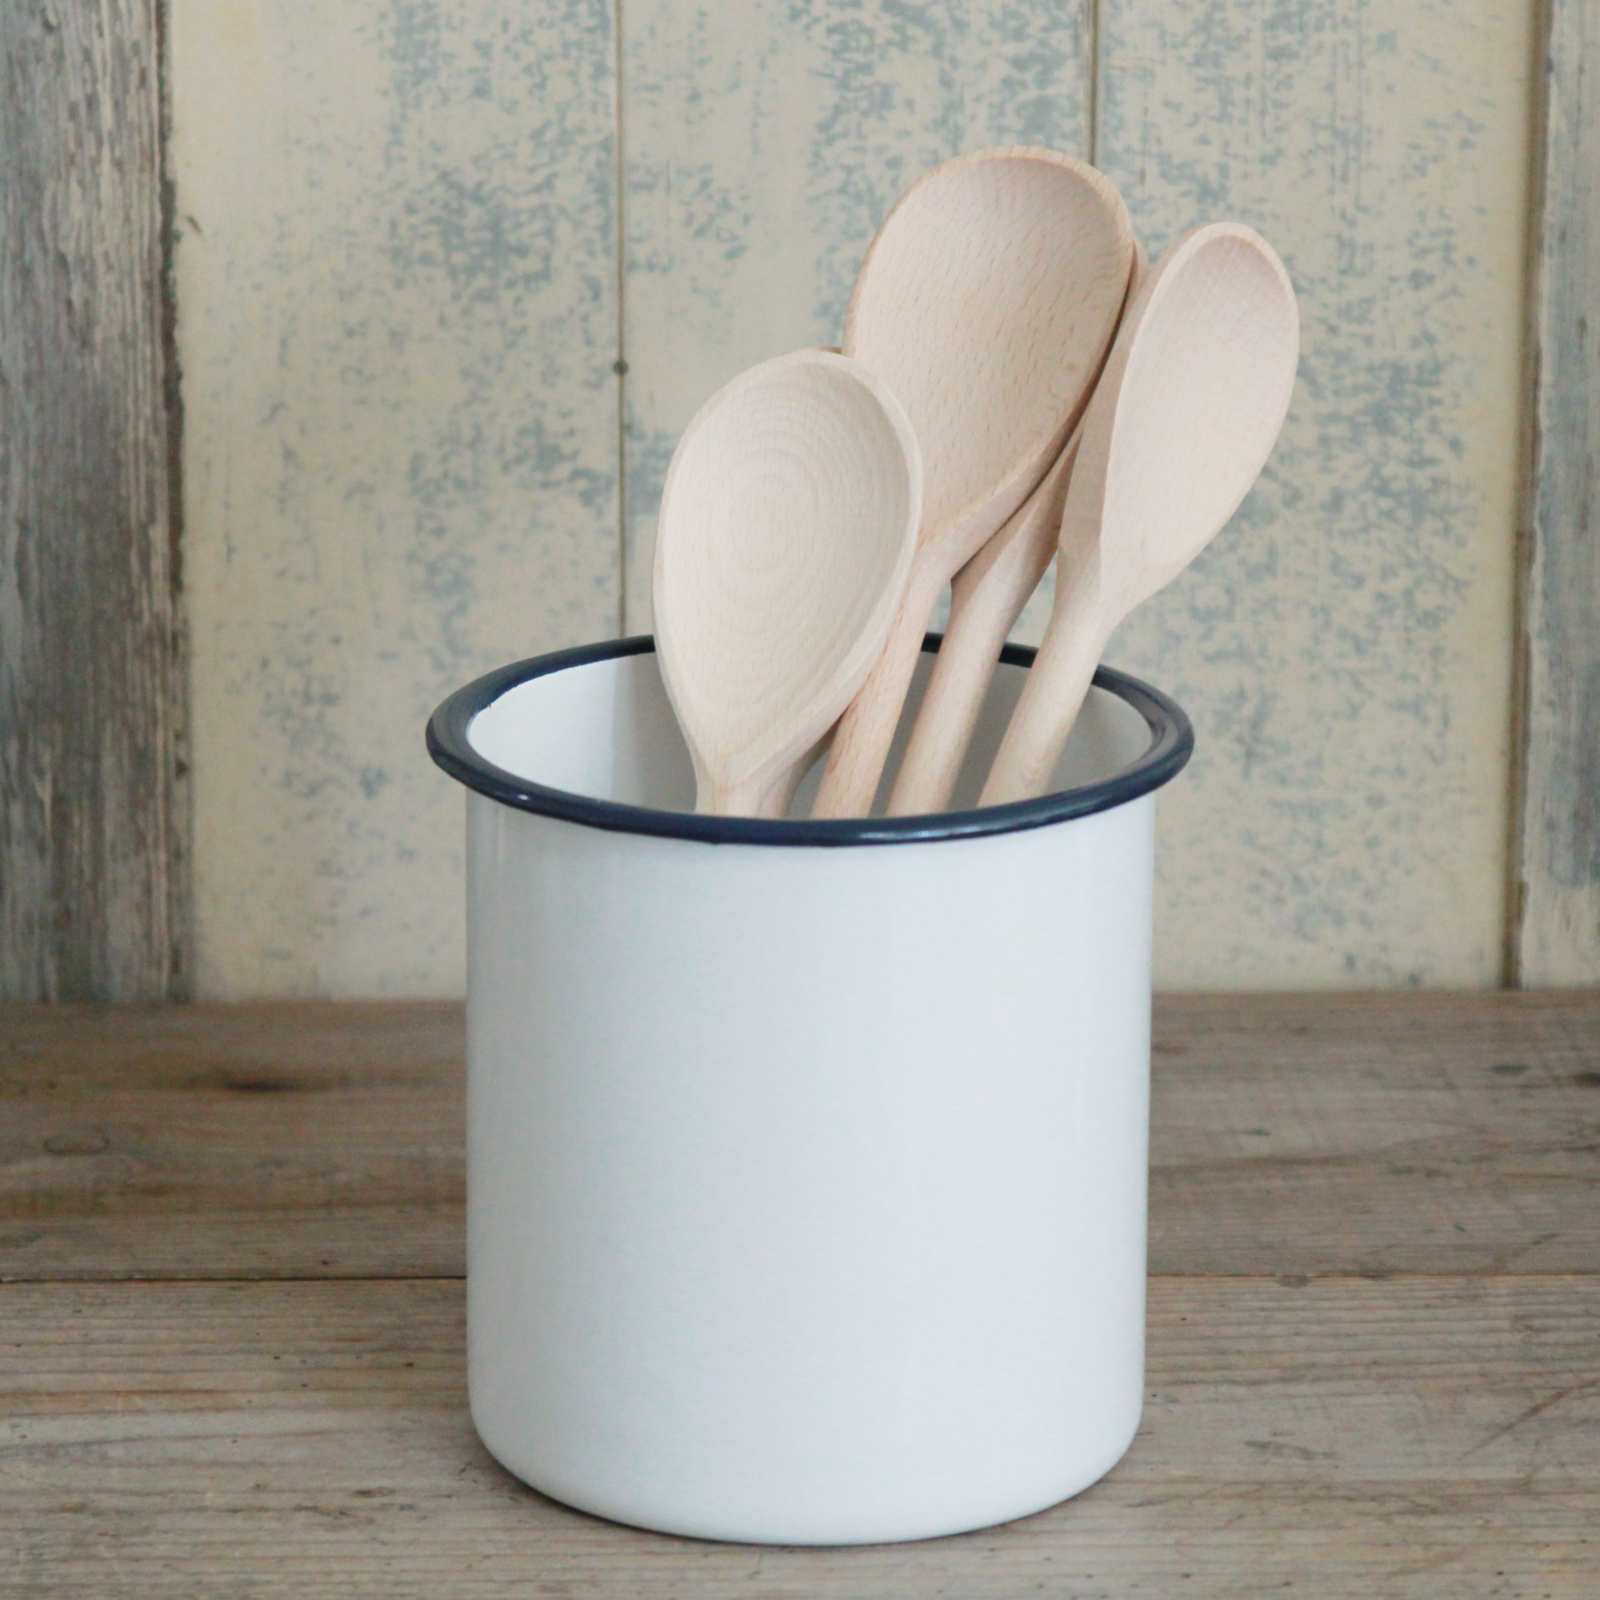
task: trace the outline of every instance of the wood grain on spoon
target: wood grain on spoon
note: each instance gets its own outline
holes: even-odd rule
[[[1069,477],[1081,435],[1081,422],[1042,482],[1000,530],[956,576],[952,583],[949,619],[890,792],[887,813],[894,816],[934,813],[948,809],[1001,649],[1013,625],[1054,558]]]
[[[1261,471],[1282,426],[1294,384],[1299,338],[1295,293],[1282,263],[1261,235],[1240,224],[1220,223],[1197,228],[1179,240],[1143,282],[1129,310],[1087,414],[1062,520],[1053,615],[980,797],[984,806],[1022,800],[1045,792],[1108,637],[1125,616],[1181,572],[1229,520]]]
[[[885,220],[863,261],[847,316],[844,349],[881,375],[906,406],[921,445],[927,480],[922,528],[905,595],[883,653],[835,733],[813,814],[822,817],[859,816],[870,811],[930,616],[945,585],[1024,501],[1062,450],[1111,342],[1129,278],[1133,247],[1127,212],[1111,183],[1090,167],[1054,152],[1013,147],[966,156],[933,169],[908,191]]]
[[[709,399],[684,431],[667,473],[658,526],[653,592],[657,647],[663,679],[694,762],[698,810],[722,814],[776,815],[786,806],[803,764],[854,696],[880,653],[902,596],[920,522],[922,473],[919,444],[905,411],[878,374],[846,356],[809,349],[768,361],[740,375]]]
[[[1081,419],[1053,466],[1017,512],[958,573],[953,581],[948,623],[893,784],[888,807],[890,815],[927,814],[948,809],[1003,645],[1055,556],[1069,479],[1083,427]],[[1148,264],[1138,241],[1124,307],[1130,304]]]

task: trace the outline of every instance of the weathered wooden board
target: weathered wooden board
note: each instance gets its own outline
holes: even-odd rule
[[[1176,6],[1101,0],[1095,159],[1122,187],[1142,236],[1157,251],[1190,224],[1226,215],[1255,224],[1280,248],[1300,293],[1305,337],[1301,377],[1286,433],[1262,484],[1212,550],[1113,639],[1108,656],[1169,688],[1195,716],[1198,756],[1164,802],[1157,924],[1158,976],[1171,986],[1489,985],[1502,976],[1510,702],[1511,628],[1533,8],[1522,0],[1425,0],[1405,7],[1321,0],[1274,6],[1219,0]],[[1568,426],[1582,430],[1583,402],[1571,399]],[[1563,6],[1571,29],[1586,0]],[[1592,832],[1583,872],[1596,876]]]
[[[551,1502],[502,1473],[473,1437],[464,1400],[462,1286],[435,1281],[296,1284],[13,1286],[0,1288],[0,1525],[9,1530],[2,1572],[9,1595],[38,1597],[114,1589],[119,1596],[357,1594],[730,1597],[1072,1594],[1078,1600],[1169,1600],[1176,1594],[1244,1599],[1305,1589],[1324,1600],[1407,1594],[1588,1600],[1600,1551],[1599,1279],[1343,1279],[1302,1286],[1252,1280],[1157,1279],[1152,1285],[1146,1417],[1131,1452],[1107,1479],[1075,1501],[998,1529],[952,1539],[850,1550],[759,1548],[674,1539],[611,1525]]]
[[[1600,198],[1594,178],[1600,167],[1600,91],[1594,78],[1600,51],[1600,16],[1591,0],[1551,0],[1542,71],[1543,111],[1539,152],[1541,183],[1534,229],[1534,297],[1530,341],[1531,411],[1529,521],[1523,589],[1524,709],[1521,748],[1518,860],[1520,880],[1514,941],[1514,980],[1525,985],[1600,983],[1600,489]]]
[[[648,629],[650,563],[659,490],[677,436],[703,398],[745,366],[793,347],[836,343],[861,252],[892,201],[922,168],[959,151],[995,144],[1043,144],[1089,154],[1092,40],[1087,0],[979,0],[975,3],[885,7],[769,0],[730,7],[707,0],[630,0],[621,7],[624,228],[626,617],[629,631]]]
[[[0,1279],[457,1275],[464,1269],[461,1013],[453,1005],[298,1005],[136,1011],[16,1007],[0,1012]],[[1600,996],[1167,997],[1155,1019],[1150,1251],[1153,1271],[1228,1274],[1536,1273],[1600,1269]]]
[[[492,0],[451,5],[175,0],[171,8],[180,351],[185,395],[186,568],[192,620],[199,992],[212,996],[460,993],[462,972],[462,794],[425,761],[422,721],[442,695],[493,663],[616,632],[618,595],[615,57],[610,0],[511,6]]]
[[[1597,25],[1584,0],[1551,0],[1537,243],[1518,904],[1504,905],[1513,565],[1533,9],[1510,0],[1276,7],[989,0],[873,10],[839,3],[561,0],[534,8],[174,0],[170,13],[178,348],[164,363],[160,105],[154,0],[22,1],[1,17],[0,190],[9,247],[0,270],[0,993],[28,996],[451,994],[461,987],[459,796],[419,755],[419,722],[444,691],[495,660],[648,622],[649,535],[666,455],[695,403],[737,367],[782,347],[833,339],[862,244],[911,174],[950,150],[1020,139],[1091,153],[1123,186],[1149,244],[1224,211],[1255,221],[1283,248],[1306,304],[1306,371],[1283,450],[1235,528],[1110,651],[1176,691],[1197,716],[1200,755],[1166,802],[1157,926],[1159,976],[1171,986],[1492,983],[1510,914],[1519,981],[1577,983],[1600,978],[1596,628],[1600,583],[1590,503],[1597,434],[1593,160],[1600,117],[1582,71]],[[168,392],[182,358],[185,549],[177,560]],[[196,932],[191,936],[187,690],[193,680]]]
[[[188,985],[191,953],[182,624],[170,478],[175,422],[169,407],[162,211],[161,100],[156,0],[104,0],[66,5],[14,0],[0,9],[0,997],[149,1000],[180,995]]]

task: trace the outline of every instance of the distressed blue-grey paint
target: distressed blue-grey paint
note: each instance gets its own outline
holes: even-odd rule
[[[649,555],[661,483],[676,437],[697,403],[740,368],[790,347],[837,342],[860,254],[892,201],[926,166],[963,150],[992,144],[1039,143],[1089,154],[1090,40],[1087,0],[996,0],[863,6],[850,0],[759,0],[734,12],[703,0],[630,0],[622,7],[625,177],[624,295],[628,369],[624,446],[629,627],[648,626]]]
[[[624,0],[619,42],[610,0],[509,7],[492,0],[355,0],[349,7],[222,7],[176,0],[174,80],[197,721],[200,984],[211,993],[447,991],[460,982],[458,804],[415,760],[415,726],[442,689],[507,656],[611,632],[625,578],[628,626],[648,626],[649,555],[660,484],[677,435],[699,400],[745,364],[798,344],[835,342],[861,250],[892,199],[927,164],[964,148],[1024,141],[1090,154],[1090,105],[1099,104],[1098,153],[1157,250],[1187,224],[1228,213],[1258,224],[1284,251],[1306,309],[1305,363],[1289,430],[1266,479],[1213,551],[1115,641],[1110,654],[1180,694],[1200,724],[1200,756],[1164,808],[1157,970],[1168,984],[1481,982],[1495,976],[1504,809],[1515,346],[1528,18],[1519,0],[1395,8],[1321,0],[1210,0],[1181,8],[1099,0],[1096,42],[1087,0],[755,1]],[[627,365],[619,474],[617,329]]]
[[[459,797],[420,758],[420,726],[441,694],[497,661],[610,633],[619,614],[618,518],[615,49],[611,0],[508,7],[495,0],[357,0],[343,7],[224,7],[179,0],[175,10],[178,210],[195,218],[179,249],[189,441],[191,592],[195,610],[201,988],[210,994],[452,992],[462,983]],[[205,99],[216,80],[230,84],[225,116]]]
[[[1154,676],[1196,716],[1200,756],[1168,807],[1160,905],[1171,976],[1183,981],[1494,982],[1502,908],[1495,865],[1503,837],[1511,481],[1515,446],[1514,341],[1491,336],[1514,320],[1520,279],[1515,230],[1489,196],[1521,192],[1514,175],[1524,130],[1520,8],[1505,3],[1406,8],[1312,0],[1262,6],[1219,0],[1178,8],[1102,0],[1097,160],[1122,187],[1140,233],[1157,252],[1187,225],[1225,215],[1258,225],[1280,249],[1300,294],[1304,326],[1302,369],[1288,428],[1261,483],[1222,537],[1173,588],[1135,616],[1111,646],[1111,659]]]

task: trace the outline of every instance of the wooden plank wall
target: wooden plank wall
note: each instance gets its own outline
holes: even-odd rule
[[[184,994],[190,970],[187,766],[180,574],[169,472],[172,445],[162,209],[162,105],[157,46],[157,0],[10,0],[0,11],[0,996],[47,999],[155,1000]]]
[[[451,5],[297,0],[172,0],[178,287],[186,398],[187,557],[193,630],[198,986],[207,995],[459,993],[463,980],[461,792],[433,769],[421,750],[424,718],[446,692],[502,661],[616,633],[619,625],[615,64],[611,0],[465,0]]]
[[[184,405],[182,560],[193,660],[180,671],[161,355],[158,54],[154,0],[105,0],[88,17],[28,3],[6,11],[5,215],[36,248],[0,261],[6,440],[0,579],[0,736],[5,744],[0,972],[10,994],[176,993],[186,985],[189,878],[194,879],[194,986],[208,996],[453,994],[462,984],[460,795],[420,757],[420,722],[443,692],[494,661],[648,624],[648,561],[659,482],[676,433],[702,394],[750,360],[795,344],[833,340],[861,244],[910,174],[948,151],[1001,141],[1047,142],[1093,157],[1118,180],[1151,247],[1205,216],[1240,214],[1279,243],[1303,292],[1307,357],[1284,447],[1230,534],[1112,644],[1112,657],[1172,687],[1197,716],[1201,754],[1163,806],[1157,981],[1200,988],[1594,981],[1600,974],[1600,817],[1597,813],[1600,571],[1587,501],[1596,445],[1594,105],[1582,72],[1595,24],[1586,0],[1512,0],[1139,6],[1128,0],[965,0],[881,9],[828,0],[550,0],[433,6],[409,0],[171,0],[173,234]],[[92,228],[27,196],[56,158],[58,192],[117,193]],[[62,233],[108,275],[77,292],[38,243]],[[88,625],[110,633],[93,675],[52,672]],[[133,302],[108,293],[111,230],[144,275]],[[185,684],[193,704],[193,874],[183,800]],[[57,373],[47,400],[18,401],[22,360]],[[1531,319],[1525,266],[1534,173],[1542,173]],[[125,130],[114,151],[82,139],[85,116]],[[1520,469],[1528,562],[1514,609]],[[103,72],[109,94],[73,95],[81,71]],[[81,534],[43,540],[40,507]],[[31,304],[95,326],[23,316]]]
[[[1301,297],[1303,358],[1289,423],[1259,488],[1191,572],[1131,619],[1108,653],[1172,690],[1197,721],[1197,757],[1163,807],[1157,955],[1166,982],[1215,987],[1233,970],[1247,983],[1454,986],[1498,982],[1502,958],[1512,613],[1521,337],[1530,11],[1524,0],[1429,0],[1401,7],[1318,0],[1280,7],[1211,0],[1176,7],[1101,0],[1098,162],[1122,187],[1141,233],[1157,251],[1192,221],[1233,214],[1259,227],[1282,253]]]
[[[1600,979],[1600,484],[1600,192],[1600,89],[1596,82],[1600,16],[1592,0],[1551,0],[1540,64],[1542,113],[1537,144],[1540,184],[1532,241],[1536,289],[1530,327],[1529,487],[1522,622],[1525,710],[1518,773],[1521,808],[1515,862],[1519,876],[1513,944],[1514,976],[1523,985],[1592,983]]]

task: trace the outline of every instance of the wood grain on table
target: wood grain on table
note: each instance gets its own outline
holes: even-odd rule
[[[1600,1559],[1600,997],[1596,995],[1191,997],[1157,1003],[1146,1419],[1131,1452],[1106,1480],[1068,1504],[994,1530],[920,1544],[821,1551],[699,1543],[617,1527],[550,1502],[498,1469],[475,1440],[466,1412],[462,1314],[461,1016],[455,1006],[410,1005],[0,1010],[0,1476],[0,1593],[230,1594],[864,1596],[1496,1596],[1589,1600]]]

